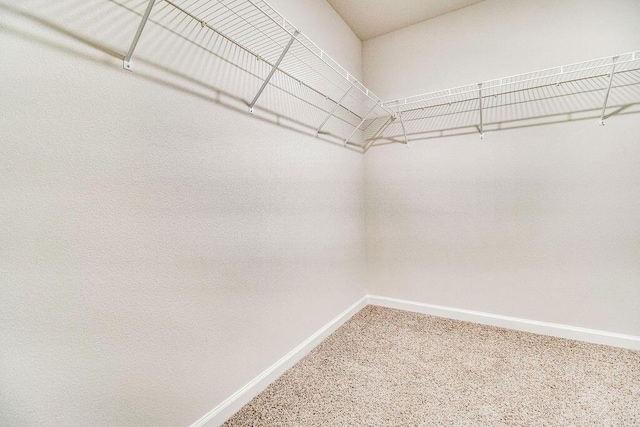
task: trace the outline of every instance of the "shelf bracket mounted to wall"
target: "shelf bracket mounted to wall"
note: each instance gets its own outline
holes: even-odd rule
[[[324,126],[328,121],[334,114],[336,111],[341,105],[345,98],[346,98],[353,87],[352,85],[351,85],[336,104],[334,106],[330,113],[324,120],[316,130],[315,133],[315,137],[317,137],[319,133]]]
[[[360,127],[361,126],[362,126],[369,116],[379,104],[380,103],[376,103],[367,113],[362,119],[349,136],[345,139],[344,144],[346,146],[348,142],[353,136]]]
[[[405,144],[408,148],[408,139],[404,122],[402,116],[402,112],[398,111],[398,118],[399,118],[403,133],[405,142]]]
[[[375,143],[376,138],[381,135],[392,122],[396,120],[394,116],[389,116],[389,117],[386,121],[380,128],[365,144],[363,148],[363,153],[366,153],[371,146]]]
[[[479,124],[480,138],[481,140],[484,139],[483,126],[483,118],[482,97],[482,83],[478,83],[478,91],[479,97],[478,95],[479,103],[479,110],[480,126]]]
[[[134,51],[150,15],[152,9],[154,5],[156,0],[149,0],[147,7],[133,39],[129,49],[123,61],[123,68],[131,72],[133,66],[131,60]]]
[[[600,126],[604,126],[605,124],[605,113],[612,84],[615,72],[615,68],[618,57],[619,56],[616,56],[612,58],[612,69],[610,74],[609,79],[608,85],[604,101],[600,119]]]
[[[300,32],[296,30],[285,47],[277,61],[274,65],[270,72],[252,101],[249,106],[249,112],[253,114],[255,104],[259,98],[280,65],[282,61],[292,45],[296,38],[299,33]]]

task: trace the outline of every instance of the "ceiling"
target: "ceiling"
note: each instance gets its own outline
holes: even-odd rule
[[[478,3],[483,0],[327,0],[361,40],[365,40],[403,28],[410,25]]]

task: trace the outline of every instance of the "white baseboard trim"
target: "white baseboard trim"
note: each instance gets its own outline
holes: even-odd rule
[[[627,335],[560,324],[525,319],[488,313],[448,307],[373,295],[367,295],[369,304],[415,312],[487,325],[557,337],[636,350],[640,350],[640,336]]]
[[[247,384],[193,424],[190,427],[218,426],[222,424],[276,379],[305,356],[323,340],[337,329],[361,309],[369,304],[464,321],[551,336],[619,347],[640,351],[640,337],[553,323],[525,319],[488,313],[423,303],[373,295],[365,295],[327,324]]]
[[[367,305],[368,299],[365,295],[327,324],[259,375],[194,423],[190,427],[213,426],[219,426],[223,423],[280,376],[299,361],[323,340],[337,329],[361,309]]]

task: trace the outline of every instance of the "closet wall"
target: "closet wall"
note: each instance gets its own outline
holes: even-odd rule
[[[188,74],[201,68],[206,55],[183,42],[149,25],[134,56],[134,73],[122,69],[122,58],[138,25],[139,17],[108,0],[68,0],[60,1],[0,2],[0,291],[0,425],[188,425],[200,418],[364,295],[363,156],[259,117],[250,117],[245,107],[199,83],[201,76]],[[324,0],[310,1],[274,0],[272,4],[357,76],[360,71],[360,41]],[[234,76],[216,76],[210,67],[211,84]],[[172,70],[151,65],[160,56]],[[144,3],[121,1],[128,6]]]
[[[0,425],[187,425],[200,418],[366,293],[640,335],[640,220],[639,124],[637,106],[627,106],[600,128],[596,119],[582,120],[568,116],[558,124],[487,133],[484,141],[472,135],[413,142],[408,149],[398,145],[375,147],[364,156],[290,128],[285,118],[246,114],[246,106],[216,88],[216,82],[243,85],[243,77],[207,65],[207,54],[150,24],[135,54],[133,74],[123,70],[121,60],[140,19],[128,9],[144,1],[78,0],[16,2],[0,0],[0,291]],[[361,42],[324,0],[270,0],[275,7],[357,77],[363,68],[369,88],[386,99],[637,49],[640,39],[636,24],[640,11],[637,1],[556,0],[535,2],[492,0],[365,42],[361,65]]]
[[[517,129],[487,132],[483,141],[475,131],[467,135],[413,141],[408,149],[398,143],[371,149],[365,157],[366,206],[369,277],[367,282],[370,293],[440,305],[636,335],[640,335],[640,120],[637,104],[608,109],[607,114],[620,110],[600,128],[598,110],[516,123]],[[603,2],[594,0],[487,0],[470,7],[364,42],[365,84],[386,100],[639,49],[640,2],[630,0]],[[529,108],[528,115],[542,118],[546,113],[537,104],[513,105],[513,109]],[[540,120],[558,122],[537,127]],[[602,91],[587,96],[605,98]]]

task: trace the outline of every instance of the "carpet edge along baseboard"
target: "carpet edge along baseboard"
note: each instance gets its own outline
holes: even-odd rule
[[[222,424],[267,387],[276,379],[299,361],[321,342],[367,305],[374,305],[452,319],[555,337],[636,350],[640,350],[640,337],[567,325],[532,320],[489,313],[455,308],[368,294],[361,298],[283,357],[194,423],[189,427],[218,426]]]

